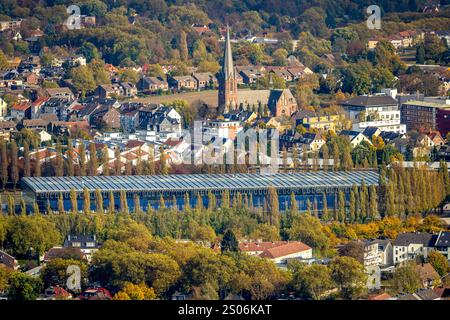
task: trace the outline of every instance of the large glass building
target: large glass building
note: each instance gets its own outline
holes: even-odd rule
[[[328,209],[333,209],[337,201],[338,192],[343,191],[348,201],[350,190],[353,186],[361,187],[363,180],[367,187],[374,185],[378,187],[379,175],[376,171],[321,172],[287,173],[280,173],[264,175],[258,174],[196,174],[156,176],[105,176],[49,177],[28,177],[21,180],[25,198],[32,202],[36,201],[43,212],[50,206],[54,210],[58,210],[58,199],[62,196],[65,210],[71,210],[70,192],[76,191],[77,197],[78,209],[83,210],[85,189],[89,192],[91,199],[91,210],[96,210],[96,192],[101,191],[104,209],[110,207],[109,199],[112,191],[114,199],[114,207],[118,210],[120,206],[120,194],[125,192],[129,211],[134,209],[136,195],[142,209],[146,210],[149,205],[155,208],[159,207],[161,196],[165,201],[166,207],[177,206],[180,210],[186,205],[185,201],[189,198],[189,204],[192,208],[196,205],[197,199],[201,198],[204,206],[208,206],[208,196],[209,192],[215,195],[219,206],[225,189],[229,191],[231,202],[239,192],[243,198],[252,199],[254,207],[263,207],[270,187],[276,188],[279,198],[280,210],[284,211],[290,207],[290,197],[293,192],[300,210],[306,210],[308,200],[320,211],[323,207],[323,200],[325,195]]]

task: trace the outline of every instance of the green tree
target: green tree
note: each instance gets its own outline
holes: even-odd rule
[[[163,146],[160,146],[160,174],[163,175],[167,175],[169,172],[169,170],[167,162],[167,157],[164,150]]]
[[[13,189],[15,190],[19,179],[18,158],[18,152],[17,145],[15,141],[16,140],[12,140],[10,147],[10,179],[13,185]]]
[[[365,273],[365,269],[363,265],[355,259],[351,257],[341,256],[343,257],[337,257],[332,260],[329,266],[331,270],[331,276],[333,280],[338,287],[340,291],[342,298],[347,299],[357,299],[362,296],[365,292],[367,280],[367,274]]]
[[[77,194],[75,190],[76,189],[71,189],[70,192],[70,197],[72,212],[74,213],[78,213],[78,205]]]
[[[70,71],[70,75],[72,79],[72,82],[75,88],[81,92],[83,97],[89,92],[93,91],[96,87],[96,82],[92,70],[87,66],[79,66],[74,68]]]
[[[42,281],[38,278],[21,273],[14,273],[9,280],[9,284],[8,297],[11,300],[36,300],[43,287]]]
[[[421,285],[421,281],[419,276],[416,271],[414,263],[407,263],[396,268],[394,272],[393,277],[391,283],[393,289],[400,293],[404,292],[405,293],[413,293],[420,289]]]
[[[320,300],[324,298],[325,293],[329,290],[333,288],[333,283],[331,275],[331,270],[327,266],[321,265],[313,265],[301,267],[294,271],[292,277],[292,284],[296,291],[304,297],[310,299],[316,300]]]
[[[0,141],[0,177],[2,184],[3,191],[5,189],[8,179],[8,165],[9,163],[7,153],[7,149],[6,142],[7,141],[4,140]]]
[[[221,249],[222,253],[227,252],[237,252],[239,251],[238,242],[236,237],[234,233],[230,230],[228,230],[224,235],[221,242]]]
[[[440,253],[436,251],[431,251],[427,256],[427,262],[431,264],[441,277],[446,275],[448,274],[450,270],[449,263],[446,257]]]
[[[329,249],[330,245],[330,240],[323,230],[322,225],[319,219],[313,216],[305,214],[301,214],[294,217],[291,228],[287,229],[287,233],[289,237],[289,240],[295,241],[301,241],[308,245],[314,249],[322,253]]]
[[[7,235],[6,248],[10,249],[14,255],[20,256],[24,256],[31,253],[34,256],[39,256],[55,245],[59,244],[61,237],[54,223],[40,216],[13,216],[10,221]]]
[[[69,278],[70,274],[67,273],[67,268],[72,265],[80,267],[81,282],[83,283],[87,279],[88,273],[88,269],[87,264],[84,260],[80,260],[56,258],[50,261],[45,265],[41,271],[41,279],[45,287],[46,288],[50,286],[66,286],[67,280]]]
[[[23,170],[24,177],[30,177],[31,175],[31,171],[30,156],[29,151],[30,153],[29,146],[29,145],[27,141],[24,141],[23,147],[24,149],[24,157],[23,155],[24,163],[24,172]]]

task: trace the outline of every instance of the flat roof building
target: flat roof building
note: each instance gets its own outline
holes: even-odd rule
[[[30,177],[22,178],[21,182],[26,198],[37,202],[41,210],[45,210],[49,204],[54,211],[58,208],[58,199],[62,194],[65,210],[71,210],[70,191],[76,190],[78,201],[78,209],[83,207],[83,189],[87,189],[92,199],[91,205],[95,211],[95,194],[97,189],[101,191],[104,203],[104,208],[108,208],[110,192],[115,196],[115,206],[120,203],[120,192],[125,191],[129,208],[133,210],[135,194],[139,197],[141,206],[144,210],[149,206],[158,207],[162,195],[168,207],[174,205],[172,201],[175,197],[177,206],[181,209],[185,206],[184,200],[187,193],[191,207],[195,206],[199,194],[203,200],[204,206],[208,206],[208,193],[210,192],[216,196],[219,204],[224,191],[228,190],[231,198],[239,193],[244,197],[251,195],[254,207],[263,207],[265,198],[270,187],[276,188],[279,198],[280,210],[285,210],[289,208],[290,197],[291,193],[295,194],[300,210],[306,210],[306,202],[317,203],[317,210],[322,210],[323,194],[327,195],[327,207],[333,209],[337,193],[342,190],[348,195],[353,185],[360,186],[363,180],[367,186],[373,185],[378,186],[379,174],[374,171],[326,172],[317,172],[291,173],[279,173],[267,175],[255,174],[200,174],[141,176],[99,176],[55,177]]]

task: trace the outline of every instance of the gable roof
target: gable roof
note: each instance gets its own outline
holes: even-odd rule
[[[266,242],[261,242],[255,241],[257,242],[241,242],[239,243],[239,247],[240,251],[247,252],[259,252],[259,251],[263,252],[268,249],[284,245],[288,243],[287,241]]]
[[[375,96],[358,96],[342,102],[341,104],[345,106],[351,106],[368,107],[372,106],[389,105],[398,105],[398,103],[395,99],[390,96],[384,95],[379,95]]]
[[[407,246],[411,244],[421,244],[425,246],[433,246],[437,237],[437,236],[432,234],[426,233],[422,233],[418,232],[416,233],[403,233],[399,234],[397,238],[394,240],[393,245],[398,246]]]
[[[260,257],[272,259],[274,259],[286,256],[292,254],[306,251],[311,250],[311,247],[301,242],[297,241],[295,242],[290,242],[286,244],[267,249],[262,254],[261,252]]]
[[[437,247],[450,247],[450,231],[441,231],[438,236],[435,245]]]
[[[425,281],[439,279],[440,277],[439,275],[430,263],[426,263],[424,264],[420,264],[415,266],[416,273],[417,273],[422,281]]]
[[[387,293],[383,293],[381,294],[369,296],[368,300],[386,300],[392,297]]]
[[[370,126],[364,129],[363,133],[368,139],[372,139],[372,136],[377,133],[380,129],[377,127]]]

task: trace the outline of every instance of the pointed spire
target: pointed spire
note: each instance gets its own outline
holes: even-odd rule
[[[225,42],[225,48],[223,64],[223,75],[225,80],[227,80],[230,78],[234,78],[234,70],[232,54],[230,38],[230,30],[228,24],[227,25],[227,32]]]

